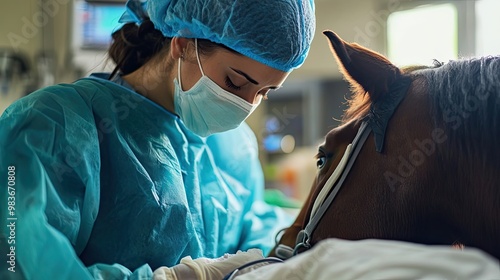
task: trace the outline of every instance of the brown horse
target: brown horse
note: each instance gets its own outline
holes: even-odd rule
[[[325,31],[333,53],[345,78],[351,85],[353,95],[342,124],[328,133],[319,149],[317,157],[318,173],[306,202],[293,225],[284,232],[279,243],[296,249],[295,253],[312,246],[319,241],[331,237],[353,240],[372,238],[397,240],[427,244],[459,244],[479,248],[500,260],[500,151],[500,56],[462,59],[444,64],[436,62],[433,67],[418,67],[398,68],[383,56],[356,44],[347,43],[330,31]],[[325,184],[333,185],[333,189],[322,193],[335,193],[334,198],[320,200],[317,205],[324,201],[321,212],[316,205],[313,213],[324,212],[319,216],[311,215],[313,207]],[[368,128],[364,133],[367,138],[350,146],[363,124]],[[347,164],[342,159],[348,146],[350,151],[345,158],[352,162]],[[332,174],[343,170],[342,176],[331,178]],[[334,172],[342,160],[344,168]],[[277,247],[270,254],[277,255]]]

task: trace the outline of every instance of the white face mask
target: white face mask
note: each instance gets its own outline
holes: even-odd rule
[[[239,126],[256,108],[261,103],[253,104],[248,102],[234,94],[223,89],[203,73],[197,49],[197,41],[195,38],[195,43],[196,55],[202,76],[192,88],[186,91],[182,91],[182,85],[180,71],[181,60],[179,57],[178,72],[178,80],[174,78],[174,99],[175,111],[187,127],[192,131],[200,136],[205,137],[217,132],[221,132],[233,129]]]

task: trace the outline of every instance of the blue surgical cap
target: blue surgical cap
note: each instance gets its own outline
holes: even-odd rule
[[[155,26],[159,30],[167,37],[180,37],[206,39],[216,43],[222,44],[244,55],[273,68],[287,72],[302,65],[308,53],[315,29],[315,23],[314,4],[313,0],[146,0],[142,0],[147,7],[147,13]]]

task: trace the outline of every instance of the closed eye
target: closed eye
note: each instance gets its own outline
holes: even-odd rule
[[[225,83],[228,88],[236,90],[240,90],[241,88],[241,87],[234,84],[229,77],[226,77],[225,79]]]

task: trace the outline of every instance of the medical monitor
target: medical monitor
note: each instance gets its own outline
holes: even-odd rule
[[[107,49],[112,41],[111,37],[112,33],[122,25],[118,21],[125,10],[125,3],[116,1],[80,1],[76,9],[78,20],[82,24],[80,24],[78,32],[80,35],[80,47],[86,49]]]

